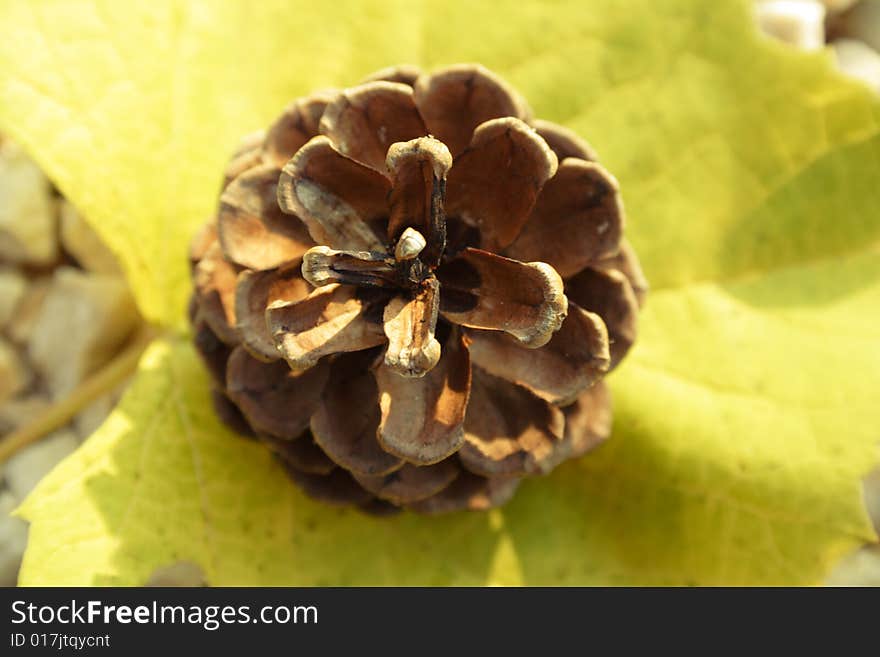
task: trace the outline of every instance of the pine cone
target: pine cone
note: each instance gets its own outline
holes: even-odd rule
[[[217,216],[194,240],[191,250],[195,291],[191,311],[196,345],[214,379],[216,412],[238,433],[263,441],[280,459],[293,481],[315,498],[376,513],[408,509],[430,513],[493,507],[509,500],[523,476],[546,473],[565,459],[578,457],[608,437],[611,424],[610,397],[602,377],[621,361],[635,339],[638,309],[647,287],[635,254],[622,237],[624,217],[616,180],[597,163],[593,150],[568,129],[532,118],[526,103],[504,82],[481,66],[454,66],[428,75],[408,67],[382,70],[354,88],[317,94],[292,103],[266,132],[246,138],[227,168]]]

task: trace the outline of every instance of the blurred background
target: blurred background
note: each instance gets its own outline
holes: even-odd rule
[[[18,145],[0,134],[0,586],[14,586],[27,538],[27,524],[10,515],[41,478],[100,426],[122,393],[141,346],[143,325],[118,265],[77,210],[58,193],[53,184]],[[832,49],[841,72],[860,80],[880,94],[880,0],[758,0],[755,4],[756,29],[799,50]],[[880,545],[867,546],[844,559],[829,576],[829,585],[880,585]],[[875,526],[880,530],[880,468],[865,479],[865,498]],[[199,584],[199,575],[185,567],[159,574],[161,585]]]

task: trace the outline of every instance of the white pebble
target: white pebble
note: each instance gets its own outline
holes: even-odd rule
[[[18,344],[26,344],[32,332],[43,303],[50,287],[51,277],[44,275],[30,280],[26,289],[9,320],[6,330],[12,341]]]
[[[51,185],[39,167],[15,144],[7,140],[0,143],[0,258],[10,262],[42,265],[49,264],[57,258],[58,250],[55,207],[51,195]]]
[[[0,329],[5,328],[12,318],[19,303],[25,292],[27,286],[27,282],[22,274],[16,270],[8,268],[0,269]]]
[[[74,451],[79,445],[79,441],[75,433],[65,429],[50,435],[18,452],[7,461],[4,468],[4,476],[10,491],[15,499],[20,502],[28,495],[44,476],[50,472],[59,462]]]
[[[17,506],[17,502],[10,492],[5,490],[0,492],[0,586],[7,587],[16,586],[21,558],[26,546],[27,536],[27,523],[10,515]]]
[[[32,329],[28,349],[31,362],[42,375],[54,397],[59,399],[71,391],[79,382],[106,363],[117,351],[139,321],[133,300],[124,281],[118,277],[99,274],[92,274],[68,267],[61,267],[55,271],[50,289]]]
[[[4,339],[0,338],[0,405],[27,387],[31,379],[31,373],[14,347]]]
[[[869,46],[862,42],[850,39],[839,39],[832,44],[836,55],[839,68],[844,73],[865,83],[876,91],[880,91],[880,54]]]
[[[118,275],[122,273],[117,260],[82,216],[68,201],[64,200],[60,204],[61,241],[64,248],[85,269],[92,272]]]
[[[836,14],[847,10],[857,4],[861,0],[821,0],[826,9],[829,14]]]
[[[825,16],[825,6],[816,0],[769,0],[755,5],[759,28],[765,33],[799,49],[806,50],[814,50],[821,49],[825,42],[824,20]]]
[[[48,397],[40,392],[26,396],[21,396],[8,400],[0,406],[0,434],[11,432],[32,422],[46,412],[50,405],[50,401]]]
[[[875,587],[880,586],[880,546],[868,545],[846,556],[836,565],[826,581],[827,586],[868,586]]]
[[[876,51],[880,51],[880,0],[862,0],[850,11],[835,20],[835,34],[845,38],[855,39],[865,42]]]

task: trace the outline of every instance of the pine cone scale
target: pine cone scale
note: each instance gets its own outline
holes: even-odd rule
[[[471,369],[469,352],[461,336],[452,332],[443,346],[438,364],[423,377],[415,379],[403,376],[385,363],[374,370],[380,393],[381,422],[377,431],[377,438],[383,449],[416,465],[431,465],[449,457],[459,450],[464,441],[463,427],[471,386]]]
[[[639,304],[634,291],[627,278],[621,271],[614,269],[600,269],[596,267],[588,267],[567,281],[566,292],[569,297],[584,308],[601,316],[607,327],[610,345],[611,364],[609,369],[614,369],[636,341]]]
[[[561,325],[567,312],[567,301],[563,289],[563,281],[553,269],[543,263],[522,263],[482,250],[469,247],[438,269],[437,275],[441,285],[441,313],[449,322],[472,328],[504,331],[514,336],[524,344],[535,347],[543,346]],[[450,295],[455,303],[451,306],[443,301]],[[463,300],[471,302],[462,305]]]
[[[479,125],[475,131],[469,147],[457,157],[449,174],[446,213],[478,227],[481,234],[480,248],[497,253],[513,242],[528,219],[537,198],[545,182],[554,176],[558,165],[556,156],[546,143],[526,124],[517,118],[507,117],[490,120]]]
[[[574,158],[589,161],[598,161],[598,156],[592,147],[574,131],[549,121],[534,118],[530,123],[542,139],[544,139],[557,156],[560,163],[567,158]]]
[[[607,329],[601,317],[569,302],[569,312],[562,325],[544,349],[527,349],[513,339],[496,331],[470,330],[468,334],[471,358],[475,365],[496,376],[523,386],[537,396],[555,404],[566,405],[601,378],[611,365]]]
[[[287,163],[294,154],[312,138],[319,134],[319,124],[328,104],[335,98],[335,92],[318,92],[309,97],[291,103],[266,133],[259,147],[262,160],[281,168]]]
[[[285,463],[287,472],[291,479],[298,485],[311,497],[332,506],[346,507],[367,505],[375,499],[371,493],[358,484],[351,474],[341,468],[336,467],[327,475],[312,474],[303,472]]]
[[[504,252],[508,257],[525,262],[540,261],[550,264],[564,278],[572,276],[591,264],[604,258],[613,256],[618,252],[623,229],[624,215],[617,182],[605,169],[596,163],[569,158],[561,163],[556,174],[542,189],[528,219],[516,239]]]
[[[366,489],[381,499],[399,506],[415,503],[431,497],[448,487],[460,475],[460,469],[453,463],[448,460],[444,460],[432,465],[418,467],[408,463],[400,469],[387,475],[374,477],[354,475],[355,479]]]
[[[566,417],[565,434],[563,440],[566,446],[563,458],[576,458],[585,454],[606,440],[610,435],[612,422],[611,407],[611,397],[607,385],[604,381],[600,381],[582,393],[575,402],[562,410]]]
[[[412,299],[396,296],[386,305],[383,318],[384,331],[388,341],[385,357],[385,365],[400,375],[407,377],[422,377],[436,366],[441,356],[441,346],[435,336],[438,317],[440,296],[439,283],[436,278],[430,277]]]
[[[470,143],[477,126],[492,119],[504,117],[515,117],[525,121],[528,117],[528,110],[507,83],[483,67],[470,65],[458,65],[433,74],[419,76],[414,85],[414,98],[429,133],[448,147],[453,156],[457,157]]]
[[[263,147],[265,135],[264,131],[257,131],[242,138],[237,148],[234,152],[224,171],[224,177],[223,188],[225,189],[238,175],[251,168],[259,165],[263,163],[265,154]]]
[[[368,366],[369,352],[361,352],[338,357],[331,366],[330,378],[324,394],[311,418],[311,431],[315,441],[335,463],[353,474],[369,476],[385,475],[403,466],[403,460],[382,449],[375,438],[380,416],[378,387]]]
[[[337,466],[316,443],[310,431],[306,431],[294,440],[283,440],[267,434],[261,434],[257,437],[268,446],[289,468],[306,474],[326,476],[330,474]]]
[[[296,302],[278,302],[268,306],[266,313],[267,324],[279,351],[294,371],[304,371],[314,366],[322,357],[333,354],[354,352],[384,344],[386,337],[382,325],[369,321],[367,317],[371,304],[380,302],[373,299],[365,299],[358,295],[357,289],[351,286],[335,284],[314,289],[304,300]]]
[[[196,298],[198,302],[200,316],[218,338],[226,344],[233,346],[238,343],[238,335],[235,329],[236,321],[234,311],[235,289],[241,268],[224,259],[219,243],[215,241],[195,267],[193,277]]]
[[[277,203],[277,189],[280,170],[272,165],[258,165],[242,173],[228,185],[221,196],[218,220],[218,236],[225,258],[237,265],[254,270],[272,269],[299,258],[314,244],[304,225],[296,218],[283,213]]]
[[[471,473],[487,477],[536,475],[549,471],[556,450],[561,448],[565,422],[563,413],[558,407],[535,396],[524,388],[475,368],[470,405],[473,412],[468,414],[465,426],[465,443],[459,453],[463,465]]]
[[[252,357],[242,346],[234,348],[229,357],[226,370],[226,391],[228,396],[240,409],[255,431],[288,440],[296,439],[308,428],[310,419],[319,406],[329,375],[329,365],[321,362],[299,375],[290,370],[283,361],[265,363]]]
[[[463,470],[453,482],[431,497],[406,505],[407,509],[430,515],[466,510],[482,511],[505,504],[514,494],[521,480],[516,477],[507,477],[485,478]]]
[[[229,356],[231,355],[231,348],[220,340],[204,320],[198,317],[194,323],[193,331],[194,335],[193,340],[195,348],[212,379],[212,383],[220,389],[225,391],[226,383],[226,374]]]
[[[283,267],[266,271],[256,271],[246,270],[240,273],[237,280],[235,296],[235,313],[237,329],[242,344],[255,358],[269,362],[277,360],[281,357],[266,321],[266,310],[269,305],[286,302],[293,302],[305,299],[311,291],[311,287],[302,276],[300,264],[297,259]]]
[[[593,267],[605,271],[618,270],[626,277],[634,293],[639,308],[643,307],[648,291],[649,285],[641,268],[639,261],[631,244],[625,238],[621,240],[620,249],[618,253],[594,263]]]
[[[372,169],[346,157],[335,149],[331,141],[325,136],[317,136],[308,141],[283,168],[279,181],[277,195],[280,208],[285,212],[296,216],[304,222],[316,243],[340,250],[382,251],[382,241],[370,225],[375,221],[382,221],[388,214],[386,199],[390,191],[389,179]]]
[[[392,188],[389,204],[389,214],[387,236],[391,242],[397,242],[407,228],[412,228],[425,238],[425,246],[419,257],[428,267],[435,267],[439,264],[446,245],[446,223],[445,216],[447,175],[452,165],[452,157],[444,144],[431,138],[420,138],[411,141],[394,144],[389,149],[386,161],[391,178]]]
[[[428,134],[413,98],[413,91],[410,86],[393,82],[378,81],[362,84],[350,90],[344,90],[327,106],[320,124],[320,133],[328,136],[342,154],[376,171],[383,176],[387,175],[386,156],[391,145],[400,142],[405,142]]]

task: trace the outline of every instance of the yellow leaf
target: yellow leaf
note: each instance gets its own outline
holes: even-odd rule
[[[840,554],[875,537],[861,501],[860,478],[877,460],[876,401],[880,395],[880,175],[880,101],[866,89],[835,74],[826,54],[800,55],[756,35],[746,0],[604,0],[593,2],[292,3],[202,2],[96,3],[3,3],[0,19],[17,30],[0,45],[0,123],[28,146],[122,257],[142,309],[155,322],[178,325],[188,288],[184,247],[191,232],[212,210],[222,164],[236,137],[265,124],[291,98],[317,87],[352,84],[371,69],[407,61],[429,66],[479,60],[523,90],[538,116],[564,122],[589,139],[621,183],[632,237],[653,285],[636,349],[612,377],[616,428],[610,442],[595,453],[524,485],[509,506],[489,514],[376,519],[311,503],[289,484],[264,449],[229,436],[213,418],[206,378],[184,337],[168,337],[148,351],[132,389],[102,429],[43,482],[21,509],[33,525],[21,581],[26,584],[141,584],[155,568],[180,559],[200,564],[212,584],[795,584],[820,582]]]

